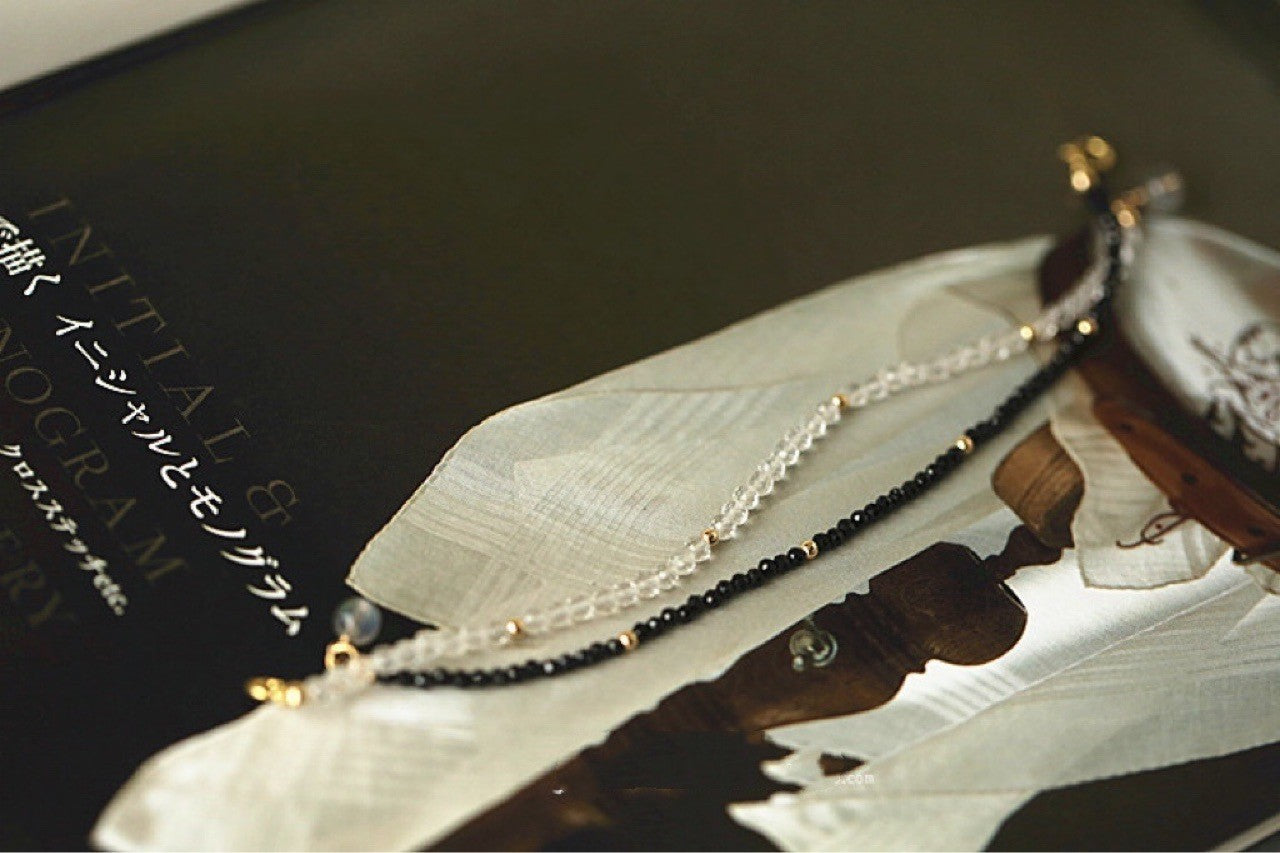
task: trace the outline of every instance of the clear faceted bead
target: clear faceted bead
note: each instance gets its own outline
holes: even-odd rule
[[[700,535],[691,540],[687,546],[687,550],[697,562],[701,562],[709,560],[711,556],[711,546],[705,537]]]
[[[637,581],[637,591],[639,596],[644,599],[656,597],[662,590],[655,573],[641,578]]]
[[[669,558],[666,564],[668,568],[676,572],[677,575],[682,577],[690,575],[696,571],[696,561],[693,555],[686,548],[686,550]]]
[[[808,451],[812,445],[813,441],[813,437],[803,425],[789,431],[783,439],[791,446],[792,446],[801,453]]]
[[[564,603],[573,622],[586,622],[596,615],[596,604],[589,596],[579,595],[569,599]]]
[[[754,486],[750,485],[737,487],[732,494],[732,499],[735,504],[745,509],[748,513],[756,509],[760,502],[760,492]]]
[[[639,594],[636,581],[632,580],[627,580],[616,584],[613,588],[615,596],[619,604],[623,607],[629,607],[637,603],[639,599]]]
[[[748,482],[748,487],[754,490],[758,496],[764,496],[769,494],[773,491],[774,485],[774,478],[770,463],[763,463],[757,467],[756,470]]]

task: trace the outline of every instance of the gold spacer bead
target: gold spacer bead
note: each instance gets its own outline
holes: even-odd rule
[[[1070,174],[1070,183],[1073,189],[1078,192],[1083,193],[1089,190],[1094,183],[1094,179],[1089,170],[1085,169],[1073,169]]]
[[[713,546],[718,544],[720,538],[717,532],[712,528],[708,528],[703,531],[702,535],[709,545]]]
[[[815,559],[819,552],[819,549],[816,543],[812,540],[806,540],[799,545],[805,553],[807,559],[810,560]]]
[[[1114,167],[1117,159],[1115,150],[1111,144],[1101,137],[1095,135],[1087,138],[1084,143],[1084,151],[1094,162],[1095,167],[1100,171],[1108,171]]]
[[[300,706],[303,702],[305,698],[305,693],[300,683],[292,682],[285,685],[284,689],[275,701],[280,704],[290,708],[295,708]]]
[[[831,403],[842,409],[846,409],[850,407],[850,401],[847,395],[843,393],[836,393],[831,399]]]
[[[504,629],[508,637],[513,640],[520,639],[526,635],[526,630],[523,622],[519,619],[512,619],[505,622]]]
[[[251,679],[246,682],[245,687],[247,694],[256,701],[261,702],[268,701],[281,679],[265,677],[257,677]]]
[[[1036,337],[1036,330],[1030,325],[1022,325],[1019,329],[1019,336],[1025,341],[1029,343],[1034,341]]]
[[[967,455],[973,452],[975,446],[972,438],[966,434],[959,437],[955,442],[954,446]]]
[[[1111,206],[1117,222],[1122,228],[1130,229],[1136,227],[1139,222],[1140,215],[1137,208],[1129,204],[1119,201]]]
[[[633,630],[628,630],[618,634],[617,639],[625,651],[632,651],[638,647],[639,643],[639,639]]]
[[[245,683],[246,691],[250,697],[259,702],[270,702],[288,707],[295,708],[301,705],[305,698],[305,692],[301,682],[289,681],[273,677],[256,677]]]
[[[1095,321],[1090,318],[1082,318],[1077,322],[1076,327],[1077,331],[1081,334],[1087,336],[1094,334],[1097,330],[1097,325]]]

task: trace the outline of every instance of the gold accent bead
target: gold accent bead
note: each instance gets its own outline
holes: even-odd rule
[[[1019,336],[1025,341],[1029,343],[1034,341],[1036,337],[1036,330],[1030,325],[1022,325],[1019,329]]]
[[[1076,325],[1077,331],[1081,334],[1087,336],[1094,334],[1097,330],[1097,324],[1093,319],[1085,317],[1079,320]]]
[[[799,545],[805,553],[807,559],[812,560],[818,555],[819,551],[817,544],[812,540],[806,540]]]
[[[513,640],[520,639],[526,635],[526,630],[523,622],[519,619],[512,619],[505,622],[504,629],[508,637]]]
[[[842,409],[846,409],[850,407],[850,401],[848,396],[843,393],[836,393],[831,399],[831,403]]]
[[[1075,191],[1082,193],[1087,191],[1093,186],[1093,177],[1088,169],[1073,169],[1070,174],[1070,184]]]
[[[301,683],[296,681],[288,681],[273,677],[258,677],[249,680],[245,685],[247,694],[256,701],[263,702],[268,701],[288,707],[295,708],[301,705],[305,698],[305,691]]]
[[[959,437],[955,442],[954,446],[967,455],[973,452],[975,446],[972,438],[967,434]]]
[[[639,639],[633,630],[628,630],[618,634],[617,639],[625,651],[632,651],[639,646]]]
[[[719,534],[712,528],[708,528],[703,531],[702,535],[709,545],[713,546],[719,544]]]

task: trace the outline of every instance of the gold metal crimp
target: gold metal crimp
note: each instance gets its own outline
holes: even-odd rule
[[[967,455],[973,452],[975,446],[973,440],[969,435],[965,434],[956,439],[954,446]]]
[[[816,543],[812,540],[805,540],[800,545],[808,560],[812,560],[818,556],[819,549]]]
[[[1033,326],[1025,324],[1019,327],[1019,334],[1023,341],[1030,343],[1036,339],[1036,332]]]
[[[327,671],[351,664],[360,658],[360,652],[347,635],[343,635],[326,647],[324,662]]]
[[[305,692],[301,682],[282,679],[274,677],[255,677],[246,682],[246,691],[250,697],[260,702],[270,702],[292,708],[296,708],[302,704],[305,698]]]
[[[639,643],[639,639],[635,632],[630,629],[619,634],[617,638],[625,651],[632,651],[638,647]]]
[[[1114,148],[1103,138],[1095,135],[1082,138],[1065,143],[1059,147],[1058,155],[1066,163],[1070,172],[1070,182],[1073,189],[1080,193],[1086,192],[1098,183],[1100,174],[1109,171],[1115,166],[1117,158]]]
[[[526,634],[526,630],[523,622],[519,619],[510,619],[505,623],[504,628],[507,637],[512,640],[517,640],[523,638]]]
[[[710,547],[718,544],[720,540],[719,534],[712,528],[708,528],[703,531],[702,535]]]
[[[1080,318],[1076,325],[1076,329],[1081,335],[1088,336],[1094,334],[1097,330],[1097,322],[1090,317]]]

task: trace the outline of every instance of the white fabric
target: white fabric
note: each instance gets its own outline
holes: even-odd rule
[[[1218,229],[1190,221],[1173,219],[1158,222],[1151,228],[1147,246],[1138,255],[1136,272],[1143,286],[1123,289],[1116,296],[1123,327],[1142,357],[1190,410],[1200,415],[1212,411],[1211,422],[1222,435],[1236,438],[1249,456],[1268,471],[1280,471],[1280,254]]]
[[[831,287],[696,342],[495,416],[466,434],[357,562],[350,582],[379,603],[438,624],[485,623],[626,577],[665,558],[701,528],[797,417],[849,379],[859,379],[883,364],[937,351],[1013,322],[1008,305],[1029,317],[1034,303],[1034,269],[1048,242],[1039,239],[942,255]],[[406,849],[427,844],[685,684],[717,676],[741,654],[919,549],[990,516],[999,506],[988,485],[991,469],[1015,442],[1048,414],[1041,404],[940,488],[843,549],[635,654],[595,669],[510,690],[419,692],[377,687],[353,700],[286,711],[270,707],[169,749],[145,764],[101,817],[94,839],[103,846],[126,849]],[[697,590],[833,521],[837,514],[909,475],[997,402],[1034,365],[1027,356],[945,385],[917,390],[851,416],[784,482],[763,511],[688,584]],[[627,612],[518,649],[475,658],[475,666],[554,653],[621,630],[636,618]],[[650,601],[651,611],[687,596],[687,587]],[[1051,652],[1072,659],[1072,636]]]
[[[1052,432],[1083,474],[1086,488],[1071,525],[1079,569],[1087,585],[1120,588],[1147,588],[1201,577],[1228,550],[1228,546],[1200,524],[1173,513],[1164,494],[1145,478],[1120,445],[1090,413],[1093,398],[1083,380],[1071,375],[1054,398],[1056,405],[1050,420]]]
[[[910,676],[899,695],[885,706],[857,716],[791,727],[773,732],[773,739],[801,751],[768,769],[776,777],[806,785],[799,793],[778,794],[766,802],[731,806],[733,816],[787,850],[849,849],[870,850],[981,849],[1011,812],[1042,790],[1242,750],[1280,739],[1280,618],[1255,618],[1258,607],[1275,603],[1226,559],[1200,580],[1149,591],[1086,589],[1070,555],[1054,567],[1025,569],[1010,582],[1029,610],[1027,633],[1009,655],[977,668],[962,668],[933,660],[924,674]],[[846,774],[823,778],[814,765],[822,751],[865,757],[868,762]]]

